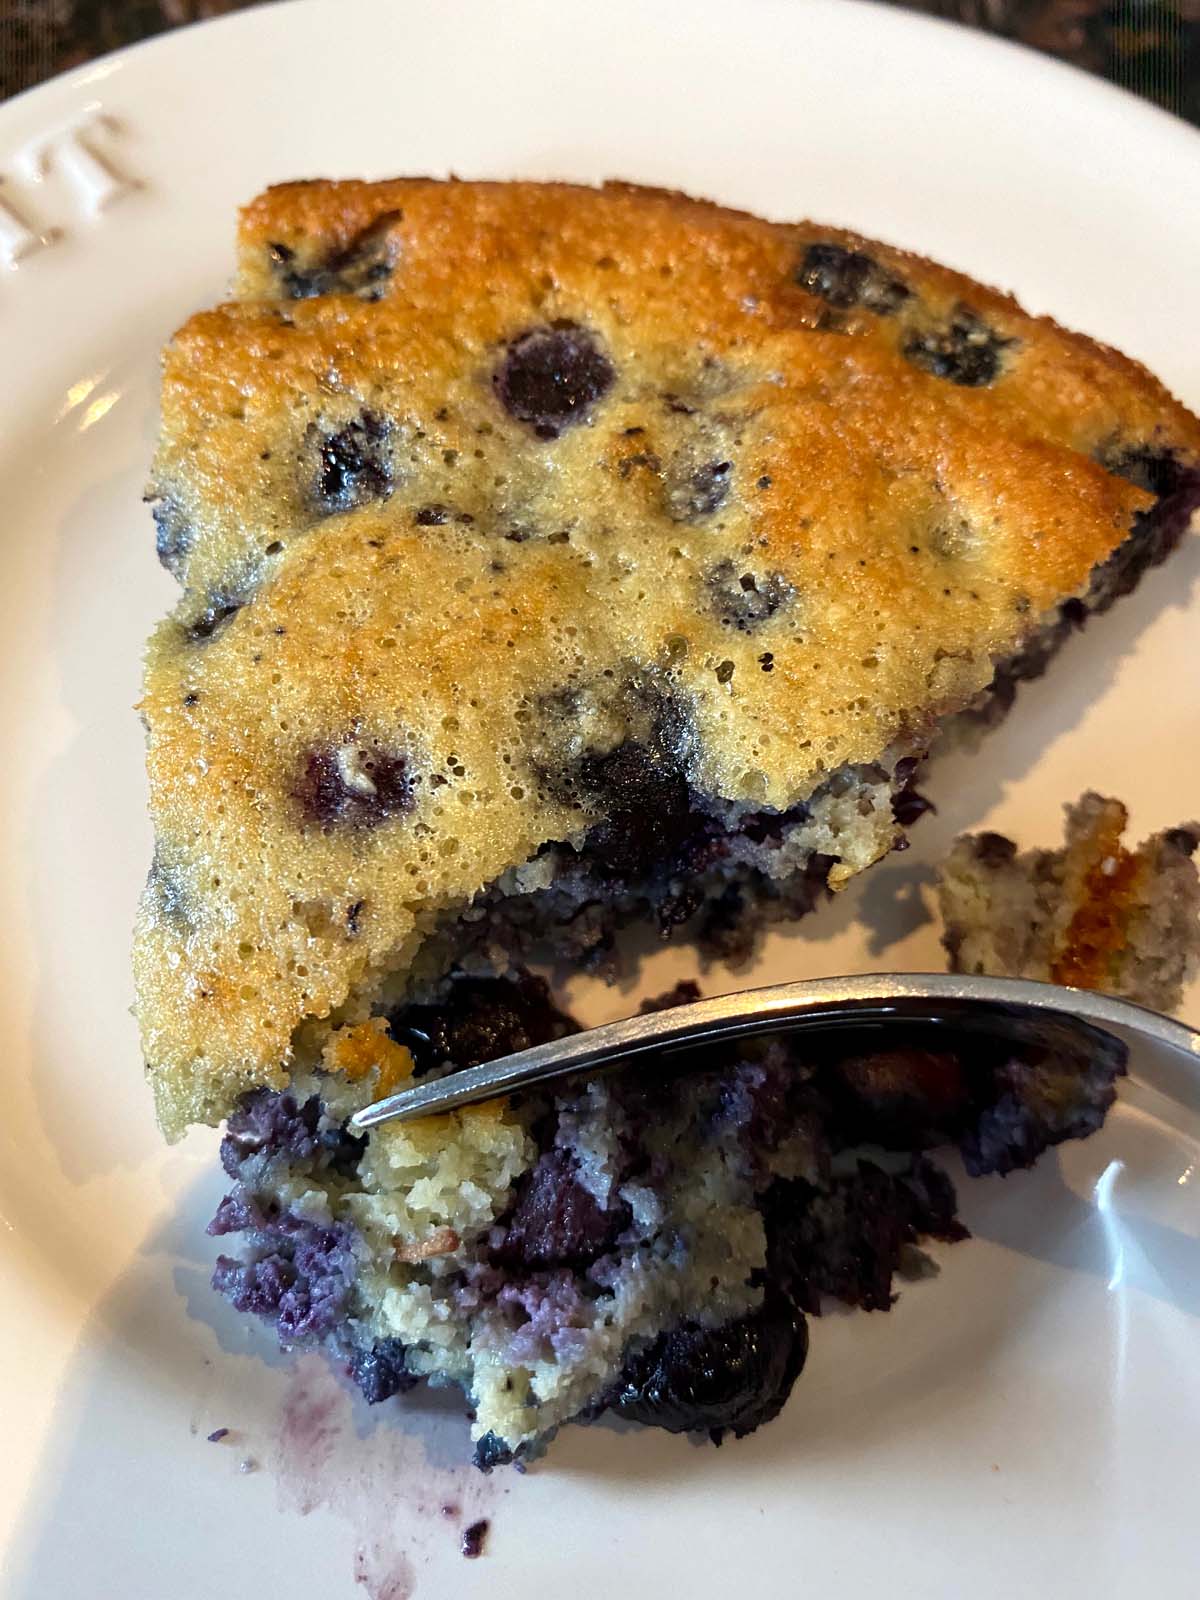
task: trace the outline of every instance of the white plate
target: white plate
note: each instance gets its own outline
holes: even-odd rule
[[[1200,1085],[1185,1106],[1154,1082],[1133,1084],[1104,1133],[1019,1178],[972,1183],[962,1198],[977,1240],[948,1252],[940,1280],[906,1289],[891,1316],[832,1316],[815,1327],[810,1365],[780,1423],[718,1452],[655,1433],[567,1430],[537,1472],[481,1479],[463,1468],[464,1424],[449,1412],[355,1410],[318,1362],[293,1371],[205,1289],[213,1250],[201,1231],[221,1188],[209,1132],[167,1152],[157,1140],[128,1011],[127,932],[149,852],[136,717],[140,640],[171,597],[138,496],[154,433],[157,347],[192,308],[217,298],[231,264],[234,207],[269,181],[302,175],[410,172],[646,179],[777,215],[843,222],[948,260],[1141,357],[1194,405],[1200,404],[1195,292],[1200,251],[1200,138],[1103,84],[969,33],[843,0],[455,1],[441,6],[332,2],[267,7],[99,62],[0,108],[0,251],[19,258],[0,278],[2,525],[0,536],[4,1100],[0,1131],[0,1544],[6,1596],[159,1600],[261,1595],[557,1594],[722,1595],[748,1584],[766,1595],[1075,1596],[1189,1592],[1197,1569],[1194,1454],[1200,1423]],[[926,910],[929,868],[957,829],[989,823],[1041,842],[1056,836],[1061,802],[1090,784],[1122,794],[1143,831],[1200,811],[1200,702],[1195,649],[1200,548],[1194,543],[1070,647],[976,761],[945,762],[930,784],[942,812],[921,825],[914,849],[767,951],[761,977],[941,963]],[[455,1546],[462,1516],[493,1519],[486,1558],[465,1564]],[[629,1009],[630,993],[585,994],[591,1020]],[[644,985],[660,988],[688,962],[671,954],[650,962]]]

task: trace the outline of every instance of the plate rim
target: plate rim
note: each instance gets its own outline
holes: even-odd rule
[[[1003,54],[1014,60],[1019,57],[1028,69],[1097,96],[1127,114],[1141,114],[1147,125],[1182,134],[1200,160],[1200,127],[1103,76],[1024,43],[953,19],[932,15],[883,0],[793,0],[807,9],[834,14],[851,10],[873,17],[876,25],[902,32],[923,32],[953,48]],[[195,19],[104,52],[26,88],[0,103],[0,136],[12,111],[24,111],[39,100],[82,90],[130,63],[192,48],[194,35],[259,27],[269,17],[273,27],[291,11],[327,11],[332,18],[345,15],[345,6],[395,16],[395,0],[255,0],[254,4],[213,17]],[[490,0],[442,0],[442,4],[484,12],[490,11]],[[674,6],[682,21],[692,15],[688,0],[658,0],[658,7]],[[779,0],[736,0],[741,8],[780,9]],[[561,13],[562,0],[515,0],[519,5],[537,5]]]

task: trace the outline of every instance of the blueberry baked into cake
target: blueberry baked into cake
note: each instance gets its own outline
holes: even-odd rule
[[[958,1237],[953,1189],[923,1151],[954,1142],[972,1171],[1003,1171],[1098,1125],[1112,1097],[1112,1066],[911,1051],[851,1060],[800,1059],[785,1042],[742,1048],[683,1078],[649,1069],[351,1137],[348,1115],[413,1074],[469,1064],[573,1028],[527,961],[604,968],[620,925],[646,921],[737,957],[768,918],[797,915],[896,847],[924,808],[913,778],[939,731],[958,717],[994,717],[1090,612],[1102,611],[1179,541],[1200,501],[1200,425],[1140,367],[949,270],[830,228],[778,225],[654,189],[404,181],[284,184],[244,210],[233,298],[189,321],[167,347],[152,498],[159,554],[183,593],[149,643],[144,709],[156,847],[135,937],[139,1024],[163,1130],[228,1121],[221,1158],[233,1184],[211,1227],[236,1244],[215,1279],[236,1306],[274,1322],[285,1344],[325,1343],[373,1401],[428,1378],[466,1391],[481,1465],[530,1454],[565,1420],[609,1409],[677,1429],[744,1432],[779,1409],[805,1357],[805,1320],[828,1296],[884,1308],[923,1236]]]

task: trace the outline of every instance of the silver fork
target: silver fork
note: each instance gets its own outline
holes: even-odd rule
[[[917,1028],[947,1049],[984,1034],[1062,1052],[1095,1056],[1123,1069],[1131,1048],[1153,1051],[1167,1067],[1186,1069],[1185,1082],[1194,1096],[1200,1064],[1200,1033],[1187,1025],[1137,1005],[1094,992],[1023,980],[937,974],[877,974],[790,982],[718,996],[614,1022],[421,1083],[369,1105],[350,1119],[357,1131],[455,1109],[571,1075],[609,1069],[653,1052],[678,1056],[697,1047],[769,1033],[801,1034],[816,1040],[837,1031],[849,1050],[898,1047]]]

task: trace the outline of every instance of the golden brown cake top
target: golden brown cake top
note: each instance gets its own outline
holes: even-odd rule
[[[785,227],[653,189],[400,181],[284,184],[244,211],[235,300],[192,317],[166,349],[155,489],[160,553],[186,592],[150,642],[145,701],[157,853],[136,936],[140,1022],[165,1126],[220,1117],[246,1086],[282,1083],[298,1028],[316,1048],[330,1020],[366,1015],[386,974],[404,971],[430,929],[551,841],[579,841],[600,805],[569,773],[669,707],[689,787],[705,804],[788,809],[848,765],[885,764],[924,747],[938,718],[967,705],[1060,602],[1081,592],[1150,504],[1155,462],[1200,456],[1200,425],[1141,368],[951,271],[813,223]]]

